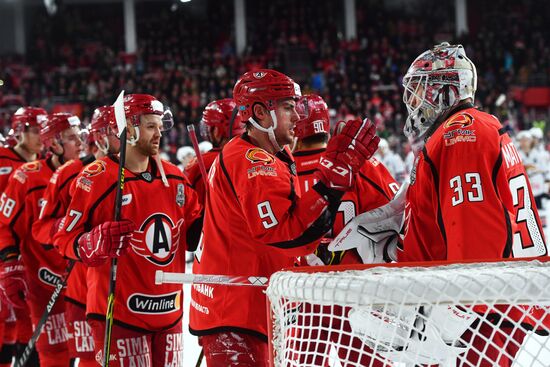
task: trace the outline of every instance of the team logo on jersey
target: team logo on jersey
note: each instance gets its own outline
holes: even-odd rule
[[[180,183],[180,184],[177,185],[177,187],[176,202],[178,206],[183,207],[184,203],[185,205],[185,200],[184,185]]]
[[[265,164],[273,164],[275,161],[274,157],[270,155],[264,150],[260,148],[250,148],[252,149],[248,149],[246,153],[246,157],[250,162],[255,163],[263,162]]]
[[[262,72],[260,71],[261,72],[256,72],[252,75],[257,79],[261,79],[267,75],[267,73],[266,72]]]
[[[32,161],[34,162],[29,162],[24,164],[21,166],[21,170],[25,172],[35,172],[40,171],[42,165],[40,161]]]
[[[179,244],[180,232],[183,219],[180,219],[175,225],[170,217],[162,213],[154,213],[145,220],[137,231],[134,231],[131,241],[131,245],[134,252],[138,255],[142,256],[155,265],[165,266],[171,263],[175,256]]]
[[[142,171],[141,176],[145,181],[150,182],[152,181],[152,176],[150,172],[143,172]]]
[[[474,119],[471,115],[466,113],[462,113],[455,116],[448,120],[445,124],[445,129],[456,128],[461,128],[463,129],[468,127],[472,125],[474,121]]]
[[[58,274],[54,273],[49,269],[44,267],[40,267],[38,271],[38,277],[40,281],[50,286],[54,287],[61,282],[61,276]]]
[[[98,175],[106,171],[106,164],[105,162],[100,160],[96,160],[85,167],[82,173],[84,175],[87,177],[93,177]]]
[[[127,306],[132,312],[142,314],[167,314],[179,310],[181,302],[181,291],[177,291],[169,294],[151,295],[136,293],[132,294],[127,300]]]
[[[289,169],[291,173],[293,176],[297,176],[297,171],[296,164],[295,162],[291,162],[293,163],[289,164]]]

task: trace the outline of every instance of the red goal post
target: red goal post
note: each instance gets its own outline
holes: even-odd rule
[[[293,268],[273,274],[267,290],[269,313],[271,360],[273,367],[310,366],[333,367],[377,366],[454,366],[475,367],[496,366],[550,366],[550,258],[450,263],[420,263]]]

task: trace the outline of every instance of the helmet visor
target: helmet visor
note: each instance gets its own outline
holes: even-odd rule
[[[174,126],[174,122],[173,115],[170,109],[168,108],[167,107],[161,117],[162,123],[162,127],[163,131],[165,131],[169,130]]]
[[[302,96],[296,103],[296,111],[298,115],[300,120],[304,120],[308,118],[310,115],[310,111],[309,107],[308,98],[307,96]]]

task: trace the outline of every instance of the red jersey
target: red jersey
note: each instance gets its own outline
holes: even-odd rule
[[[185,249],[187,228],[202,214],[196,194],[190,187],[180,170],[169,162],[162,162],[170,187],[164,187],[155,160],[150,159],[148,171],[137,174],[126,169],[121,211],[121,218],[132,220],[138,228],[133,234],[130,251],[118,260],[117,280],[114,317],[115,323],[143,330],[154,331],[167,329],[179,322],[182,316],[182,286],[174,284],[155,285],[155,271],[161,269],[168,272],[185,272]],[[113,220],[119,163],[116,157],[110,156],[97,160],[86,166],[76,179],[73,193],[62,228],[54,237],[54,242],[67,257],[78,259],[77,251],[78,237],[104,222]],[[88,268],[86,309],[87,317],[104,321],[109,284],[110,261],[104,265]]]
[[[27,161],[21,156],[11,147],[0,147],[0,193],[4,191],[8,183],[8,180],[11,174],[19,167]]]
[[[12,175],[0,201],[0,247],[5,254],[14,256],[20,252],[26,269],[27,277],[31,287],[37,286],[53,290],[65,270],[66,262],[53,248],[52,244],[36,242],[31,233],[31,225],[38,219],[42,202],[42,197],[47,184],[55,169],[50,158],[40,160],[23,164]]]
[[[197,193],[201,205],[204,205],[205,202],[206,190],[200,169],[198,163],[197,159],[195,157],[188,165],[185,169],[185,173],[190,181],[191,187],[193,187]],[[215,148],[201,155],[207,172],[209,171],[211,166],[221,150],[220,148]]]
[[[308,245],[321,237],[330,229],[333,204],[329,205],[329,198],[319,193],[322,189],[317,187],[301,196],[291,153],[287,152],[273,155],[251,143],[246,133],[227,143],[210,169],[202,240],[195,257],[195,263],[200,263],[197,273],[270,277],[275,271],[294,266],[295,256],[301,256],[312,252],[316,246]],[[216,285],[193,285],[190,314],[190,331],[196,335],[203,335],[229,329],[244,331],[264,338],[267,334],[267,319],[264,289],[257,287],[236,287]]]
[[[33,225],[32,232],[35,239],[42,243],[53,244],[53,236],[57,229],[53,228],[57,220],[65,216],[68,207],[71,200],[71,185],[84,166],[91,163],[96,159],[91,155],[80,159],[72,160],[59,167],[52,176],[46,188],[43,198],[43,204],[39,219]],[[87,293],[86,282],[86,277],[87,267],[78,261],[74,266],[71,274],[68,279],[65,295],[66,300],[81,306],[85,306]],[[64,249],[57,248],[65,257]]]
[[[335,238],[351,219],[359,214],[376,208],[386,204],[390,201],[398,190],[399,186],[384,165],[374,157],[366,162],[355,177],[355,181],[351,190],[345,193],[341,200],[331,232],[327,237]],[[298,175],[302,192],[306,192],[317,182],[314,173],[317,169],[321,155],[324,153],[325,149],[312,149],[300,151],[294,153]],[[341,251],[343,252],[332,253],[330,259],[322,259],[329,260],[330,265],[343,264],[360,264],[362,262],[356,251]]]
[[[417,158],[411,174],[406,203],[403,252],[398,252],[399,261],[425,261],[438,260],[491,259],[517,257],[544,256],[548,254],[540,221],[529,183],[520,158],[511,140],[495,117],[468,106],[456,112],[436,129]]]

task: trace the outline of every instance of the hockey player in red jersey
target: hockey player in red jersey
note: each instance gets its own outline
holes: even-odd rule
[[[328,143],[330,126],[328,108],[323,99],[317,95],[307,95],[302,97],[297,106],[298,115],[305,116],[296,123],[295,132],[296,142],[293,153],[296,162],[297,172],[302,192],[307,192],[316,182],[315,173],[319,165],[319,159],[325,151]],[[386,168],[376,158],[372,157],[367,161],[356,175],[352,189],[345,193],[339,206],[331,233],[329,233],[329,237],[336,236],[352,218],[359,214],[381,206],[389,202],[396,192],[399,186]],[[321,256],[322,262],[327,265],[346,264],[361,264],[361,260],[354,251],[333,253],[323,250],[316,253]],[[331,256],[325,259],[324,256]]]
[[[274,70],[264,69],[243,74],[234,87],[233,98],[248,129],[245,133],[226,144],[210,169],[206,202],[203,236],[195,261],[200,262],[199,273],[269,277],[274,271],[293,266],[296,256],[306,255],[315,249],[313,244],[330,229],[342,196],[352,186],[353,175],[374,152],[378,142],[374,127],[368,120],[351,122],[338,137],[332,140],[321,160],[317,183],[306,193],[301,193],[292,156],[284,146],[293,142],[295,125],[299,118],[295,108],[296,101],[300,96],[299,86],[287,76]],[[265,298],[261,288],[250,287],[207,286],[193,288],[190,315],[190,331],[200,337],[208,366],[267,366],[267,326]]]
[[[0,246],[6,255],[2,265],[9,270],[1,280],[0,285],[14,307],[24,307],[25,302],[28,304],[33,324],[37,324],[45,309],[52,292],[66,266],[66,262],[53,248],[50,244],[36,242],[29,230],[33,222],[38,218],[42,202],[42,195],[49,180],[56,168],[69,159],[77,158],[82,149],[80,138],[80,120],[76,116],[66,113],[55,113],[48,116],[40,131],[40,137],[50,152],[48,158],[23,164],[11,175],[0,204]],[[64,304],[60,302],[52,309],[42,335],[36,346],[39,356],[41,366],[64,366],[68,365],[67,344],[68,335],[64,316]]]
[[[407,195],[404,248],[399,254],[399,261],[483,259],[542,256],[548,254],[537,211],[534,205],[530,187],[516,150],[497,118],[474,108],[472,103],[476,85],[476,68],[466,56],[462,47],[442,44],[422,54],[414,61],[404,78],[405,93],[404,98],[409,114],[405,127],[405,134],[416,142],[426,142],[417,156],[411,176],[411,183]],[[447,74],[453,77],[447,81]]]
[[[21,107],[12,115],[10,135],[15,142],[14,146],[6,146],[0,147],[0,194],[5,190],[11,173],[24,163],[36,160],[44,147],[39,135],[40,124],[47,115],[46,110],[36,107]],[[0,334],[0,342],[2,346],[0,353],[0,367],[6,367],[11,366],[12,357],[16,354],[16,348],[21,352],[32,334],[32,325],[27,307],[14,309],[0,294],[0,306],[2,310],[0,318],[0,329],[4,329]],[[34,352],[29,364],[38,364],[37,356]],[[0,260],[4,261],[4,253],[0,253]]]
[[[82,171],[83,167],[104,156],[108,153],[114,154],[118,153],[119,141],[110,129],[110,122],[114,119],[112,106],[104,106],[96,109],[93,114],[88,138],[88,149],[90,154],[82,158],[69,161],[56,170],[46,188],[43,198],[43,205],[39,220],[33,224],[33,236],[39,243],[48,244],[53,244],[53,235],[57,232],[71,200],[71,192],[74,188],[73,182],[77,175]],[[96,366],[93,338],[91,333],[91,329],[86,320],[85,310],[87,290],[86,283],[86,275],[87,269],[85,265],[79,262],[74,265],[67,282],[67,287],[65,291],[65,314],[69,333],[73,336],[68,344],[70,358],[79,358],[79,366]],[[64,250],[60,254],[65,256]]]
[[[76,179],[75,186],[62,229],[54,235],[54,243],[66,256],[88,265],[86,312],[95,343],[95,359],[101,363],[104,343],[105,321],[109,281],[110,258],[119,256],[115,299],[110,361],[110,366],[146,365],[150,366],[183,365],[182,356],[183,338],[181,321],[183,301],[181,286],[172,284],[154,285],[155,271],[185,272],[185,249],[193,250],[199,238],[202,224],[201,210],[197,197],[180,170],[169,162],[153,159],[159,154],[160,139],[166,125],[172,123],[162,104],[152,96],[143,94],[132,94],[125,97],[124,104],[128,133],[128,142],[124,172],[125,181],[122,196],[121,221],[113,221],[119,162],[116,156],[109,155],[86,166]]]
[[[40,124],[46,118],[47,114],[46,110],[36,107],[22,107],[17,110],[12,117],[11,124],[11,131],[17,144],[13,147],[7,146],[0,147],[0,192],[3,192],[7,184],[10,174],[21,165],[26,162],[35,161],[42,150],[43,146],[39,136]]]
[[[398,261],[415,261],[514,258],[547,256],[548,252],[530,185],[518,154],[509,136],[496,117],[474,108],[473,99],[477,84],[476,67],[467,57],[461,45],[443,43],[423,53],[413,62],[403,80],[405,89],[404,98],[409,114],[405,127],[405,134],[416,143],[419,152],[414,163],[406,199],[403,252],[398,252]],[[510,336],[512,329],[503,326],[496,334],[493,326],[484,323],[480,328],[480,333],[504,350],[513,358],[521,345],[525,333],[514,332],[516,338],[513,343],[500,336],[501,331]],[[477,337],[473,341],[475,348],[468,353],[467,361],[478,363],[477,350],[483,351],[486,347],[486,339]],[[511,366],[512,359],[495,351],[493,362],[479,361],[481,367],[498,361],[498,366]],[[423,148],[418,147],[418,142],[424,142]]]
[[[230,98],[210,102],[205,108],[201,121],[201,135],[203,139],[212,143],[213,149],[203,154],[202,157],[207,173],[215,159],[223,147],[230,139],[243,133],[245,128],[241,118],[237,113],[232,122],[233,111],[236,107],[235,102]],[[198,194],[201,205],[204,205],[205,199],[205,190],[204,181],[201,174],[198,163],[195,157],[184,170],[192,186]]]
[[[402,251],[397,251],[398,262],[419,261],[451,261],[496,259],[547,256],[548,252],[531,189],[519,155],[510,138],[496,117],[476,109],[473,104],[477,83],[476,68],[466,55],[462,46],[442,43],[423,53],[412,63],[403,79],[405,103],[409,113],[404,130],[412,145],[416,155],[405,200],[400,210],[404,212],[399,221],[389,221],[394,227],[386,230],[404,233]],[[479,335],[474,338],[468,330],[462,336],[465,345],[473,345],[460,365],[495,366],[510,367],[533,320],[512,309],[503,311],[498,327],[484,320],[476,328]],[[513,331],[508,320],[523,325]],[[530,315],[535,319],[540,317],[536,310]],[[487,358],[481,359],[479,354],[485,354]],[[513,334],[514,340],[506,337]],[[395,210],[395,218],[400,211]]]
[[[355,250],[331,252],[326,247],[331,238],[337,235],[351,219],[357,215],[388,203],[398,189],[398,185],[383,164],[371,156],[357,173],[351,190],[345,193],[338,208],[332,229],[313,254],[306,255],[305,259],[309,265],[362,264],[361,258]],[[295,362],[301,365],[312,364],[318,366],[328,366],[328,355],[331,340],[336,344],[341,366],[364,365],[383,366],[378,360],[371,361],[370,353],[358,353],[364,347],[361,340],[349,337],[351,330],[348,325],[340,325],[341,321],[346,319],[343,315],[339,319],[335,314],[344,312],[343,308],[332,305],[325,313],[333,317],[318,318],[324,312],[316,306],[303,303],[304,312],[299,315],[304,318],[297,323],[313,326],[305,330],[295,331],[303,334],[295,340],[307,340],[308,343],[296,343],[295,348],[308,353],[296,353]],[[329,132],[330,126],[328,107],[319,95],[304,95],[297,105],[297,112],[302,118],[296,123],[295,132],[296,142],[293,153],[296,162],[297,172],[302,192],[307,192],[316,182],[315,173],[319,165],[319,159],[325,151],[330,136]],[[341,330],[344,326],[350,333],[330,333],[330,329]],[[309,307],[315,307],[313,312],[304,311]]]

